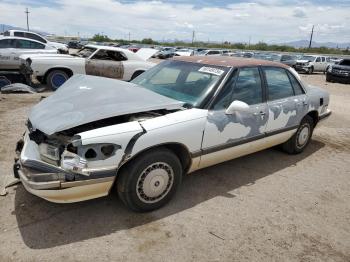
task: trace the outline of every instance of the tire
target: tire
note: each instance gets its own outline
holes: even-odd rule
[[[137,157],[120,170],[117,179],[117,191],[120,198],[127,207],[138,212],[145,212],[157,209],[169,202],[176,192],[182,181],[182,166],[180,161],[176,155],[171,151],[165,148],[159,148],[147,152]]]
[[[313,131],[314,125],[313,119],[310,116],[306,115],[301,122],[301,123],[296,133],[286,142],[282,144],[282,149],[286,152],[290,154],[298,154],[302,152],[307,146],[310,143]]]
[[[326,82],[331,82],[332,81],[330,76],[327,74],[326,75]]]
[[[143,71],[138,71],[134,72],[134,74],[132,76],[130,80],[132,80],[143,73],[145,72]]]
[[[47,85],[53,90],[55,91],[56,90],[65,82],[69,79],[69,78],[68,74],[64,71],[60,70],[53,70],[47,75],[46,80]]]
[[[314,69],[312,65],[308,70],[307,72],[308,74],[312,74],[314,70]]]

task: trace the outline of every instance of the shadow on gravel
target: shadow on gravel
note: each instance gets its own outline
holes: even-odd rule
[[[259,179],[273,174],[278,171],[294,165],[324,147],[323,143],[313,140],[303,154],[295,155],[289,155],[274,149],[266,150],[221,164],[193,173],[185,178],[182,185],[175,198],[167,205],[161,209],[150,213],[135,213],[126,209],[113,192],[108,197],[72,204],[56,204],[48,202],[30,194],[20,185],[16,188],[15,203],[15,212],[19,229],[25,244],[29,247],[35,249],[41,249],[64,245],[110,234],[120,230],[128,229],[155,221],[190,208],[210,199],[219,196],[233,198],[234,196],[228,192],[240,187],[252,185]]]

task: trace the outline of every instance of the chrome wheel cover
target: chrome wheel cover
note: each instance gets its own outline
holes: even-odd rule
[[[299,130],[297,138],[297,145],[300,149],[301,148],[308,142],[310,133],[310,127],[307,125],[303,125],[301,129]]]
[[[137,181],[136,188],[136,192],[138,197],[142,202],[147,203],[154,203],[159,201],[167,195],[171,189],[174,181],[174,174],[173,170],[167,163],[161,162],[157,162],[150,165],[143,170],[140,175]]]

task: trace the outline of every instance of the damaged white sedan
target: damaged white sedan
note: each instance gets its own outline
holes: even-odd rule
[[[172,198],[180,184],[183,176],[187,173],[280,144],[285,151],[292,154],[302,152],[309,143],[314,128],[320,120],[329,116],[331,112],[328,108],[329,96],[327,92],[315,87],[311,88],[302,83],[295,71],[284,65],[274,62],[226,57],[197,57],[191,56],[169,60],[160,64],[134,79],[131,83],[93,76],[77,75],[68,80],[58,91],[35,106],[30,113],[27,125],[28,129],[23,140],[16,145],[19,157],[14,166],[15,176],[19,178],[28,191],[47,200],[60,203],[80,201],[105,196],[115,186],[122,201],[130,208],[137,211],[149,211],[161,207]]]
[[[52,90],[56,90],[66,81],[75,74],[83,74],[107,77],[127,81],[131,80],[155,65],[155,63],[145,61],[152,56],[158,50],[152,49],[141,50],[136,54],[128,50],[116,47],[92,45],[87,45],[75,54],[69,55],[58,54],[52,55],[25,55],[20,57],[21,63],[20,70],[27,80],[28,84],[31,84],[31,79],[35,79],[43,84],[47,84]]]

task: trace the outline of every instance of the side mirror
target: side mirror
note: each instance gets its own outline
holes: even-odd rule
[[[248,104],[244,102],[238,100],[234,100],[236,101],[233,101],[227,109],[226,108],[225,114],[229,114],[228,115],[235,113],[233,112],[249,112],[250,108]]]

